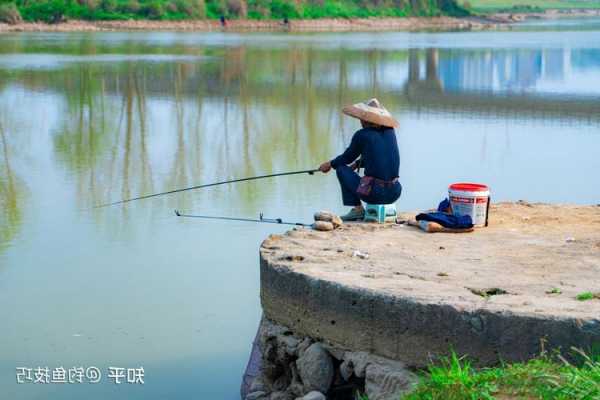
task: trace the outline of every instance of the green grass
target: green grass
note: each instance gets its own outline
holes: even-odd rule
[[[600,299],[600,293],[584,292],[577,294],[576,299],[579,301],[586,301],[596,299]]]
[[[504,400],[511,399],[570,400],[574,399],[585,400],[600,400],[600,357],[593,358],[576,349],[576,354],[581,361],[579,366],[573,365],[559,356],[551,357],[546,355],[523,363],[506,364],[495,368],[475,369],[469,361],[454,354],[436,365],[431,365],[425,373],[416,389],[403,400]],[[360,400],[368,400],[364,395]]]
[[[475,12],[486,13],[507,11],[508,12],[538,12],[551,9],[596,9],[600,8],[600,1],[592,0],[459,0],[459,4]]]

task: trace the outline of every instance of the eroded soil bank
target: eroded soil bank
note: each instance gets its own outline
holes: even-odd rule
[[[283,333],[268,335],[273,346],[261,348],[263,363],[279,371],[270,382],[287,378],[288,385],[263,387],[266,397],[275,392],[283,399],[307,395],[307,391],[289,391],[294,379],[303,382],[293,370],[304,353],[296,351],[286,369],[279,360],[290,360],[278,356],[278,341],[288,336],[320,344],[333,359],[334,373],[345,385],[356,381],[365,386],[365,375],[342,374],[342,364],[356,352],[402,364],[395,373],[386,362],[381,382],[394,382],[394,390],[379,390],[384,399],[408,388],[411,379],[405,367],[422,367],[437,357],[448,354],[451,348],[474,359],[478,365],[493,365],[501,361],[521,361],[537,356],[544,349],[561,349],[567,357],[571,347],[590,349],[600,344],[600,299],[578,300],[582,293],[600,293],[600,206],[562,206],[521,202],[492,205],[489,227],[462,234],[428,234],[407,225],[347,224],[332,232],[318,232],[299,228],[281,236],[271,236],[261,246],[261,299],[266,321],[282,328]]]
[[[313,32],[326,31],[369,31],[402,30],[451,30],[486,29],[508,21],[494,21],[483,18],[419,17],[408,17],[406,18],[382,18],[344,19],[328,18],[308,20],[291,20],[286,24],[279,20],[228,20],[225,28],[221,26],[220,22],[215,20],[156,21],[148,20],[108,21],[69,21],[57,24],[35,23],[22,23],[11,25],[0,23],[0,32],[39,32],[43,31],[60,32],[99,31],[155,30],[190,31],[271,31],[283,30],[290,31],[309,31]]]

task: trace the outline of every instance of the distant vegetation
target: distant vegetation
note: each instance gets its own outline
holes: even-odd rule
[[[27,21],[60,22],[65,19],[106,20],[141,19],[170,20],[217,18],[223,16],[227,18],[269,19],[298,18],[310,19],[327,17],[344,18],[382,16],[399,17],[412,16],[465,15],[469,14],[453,0],[0,0],[0,22],[17,23],[23,20]]]
[[[534,12],[542,12],[551,9],[596,9],[600,8],[600,1],[592,0],[458,0],[458,3],[465,8],[480,13],[505,12],[523,13]]]

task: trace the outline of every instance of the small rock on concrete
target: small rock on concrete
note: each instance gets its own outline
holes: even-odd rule
[[[343,224],[343,222],[340,217],[333,213],[328,211],[320,211],[314,214],[314,220],[317,221],[321,221],[330,222],[333,224],[334,228],[337,228]]]
[[[334,229],[334,225],[330,222],[322,221],[317,221],[313,224],[313,228],[316,230],[321,231],[331,231]]]
[[[316,391],[312,391],[305,395],[306,396],[296,398],[296,400],[326,400],[326,397],[320,392]]]
[[[324,393],[326,393],[331,385],[334,375],[334,367],[331,357],[321,344],[315,343],[308,348],[296,362],[299,374],[306,390],[311,391],[315,390]]]

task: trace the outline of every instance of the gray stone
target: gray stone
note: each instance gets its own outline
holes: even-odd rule
[[[262,400],[267,398],[267,394],[263,391],[256,391],[250,393],[246,396],[245,400]]]
[[[250,385],[249,389],[249,393],[265,391],[266,389],[264,381],[262,377],[261,376],[257,376],[252,382]]]
[[[278,391],[270,394],[269,400],[292,400],[293,398],[293,396],[289,393],[282,391]]]
[[[417,381],[416,376],[404,367],[398,368],[401,363],[393,362],[388,363],[370,363],[366,369],[365,392],[370,400],[397,400],[412,390]]]
[[[300,342],[298,339],[293,336],[289,335],[279,335],[276,339],[279,352],[283,352],[289,356],[295,356],[297,353],[298,346]]]
[[[335,359],[340,361],[344,359],[345,350],[327,343],[322,343],[322,345],[327,352]]]
[[[305,396],[296,398],[296,400],[326,400],[326,397],[320,392],[316,391],[312,391],[308,393]]]
[[[310,338],[306,337],[308,338],[304,338],[300,344],[298,346],[297,350],[297,354],[300,358],[303,355],[306,350],[307,349],[308,349],[313,342]]]
[[[348,381],[353,374],[354,372],[354,366],[351,360],[344,360],[341,364],[339,368],[340,372],[340,374],[345,381]]]
[[[308,348],[296,362],[299,374],[306,390],[309,391],[314,390],[322,392],[327,392],[332,382],[334,375],[334,370],[332,358],[330,356],[320,343],[315,343]]]
[[[346,363],[345,368],[347,369],[351,369],[355,376],[359,378],[364,378],[365,376],[367,366],[370,361],[370,355],[366,352],[361,351],[357,352],[346,352],[344,355],[344,363]],[[348,379],[344,377],[344,379]]]

